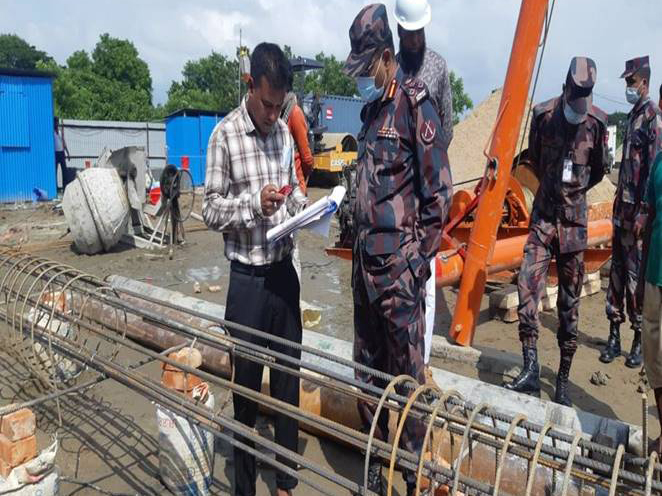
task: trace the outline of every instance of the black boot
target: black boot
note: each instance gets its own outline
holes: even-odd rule
[[[600,355],[599,360],[604,363],[610,363],[617,357],[621,355],[620,337],[619,324],[611,322],[610,329],[608,340],[605,347],[602,351]]]
[[[536,346],[523,346],[523,368],[519,375],[510,383],[504,384],[504,387],[509,390],[528,394],[539,397],[540,395],[540,369],[538,361],[537,350]]]
[[[569,374],[574,354],[574,350],[570,352],[562,349],[560,363],[556,381],[556,388],[554,402],[563,405],[570,407],[572,406],[572,402],[569,397],[568,392],[568,388]]]
[[[382,476],[382,466],[381,462],[372,459],[369,463],[368,472],[368,489],[373,492],[380,496],[386,496],[387,490],[385,482]]]
[[[631,350],[629,355],[624,364],[629,368],[636,368],[642,366],[642,356],[641,337],[641,333],[640,329],[634,329],[634,338],[632,344]]]

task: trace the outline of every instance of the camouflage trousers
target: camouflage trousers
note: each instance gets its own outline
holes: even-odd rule
[[[554,224],[544,221],[532,225],[524,250],[524,258],[518,277],[518,289],[519,303],[518,308],[520,341],[526,345],[535,346],[539,335],[538,307],[545,288],[550,263],[555,257],[559,283],[557,306],[559,325],[557,340],[560,349],[574,355],[577,345],[579,300],[584,277],[584,252],[560,253],[557,229]]]
[[[633,329],[640,330],[642,325],[643,287],[640,280],[640,276],[642,268],[642,241],[636,238],[632,230],[627,230],[614,226],[614,232],[612,242],[612,253],[609,283],[606,298],[606,314],[611,323],[618,324],[625,323],[624,300],[630,322]]]
[[[354,338],[353,357],[356,362],[396,376],[402,374],[410,375],[422,385],[425,381],[423,358],[425,322],[424,309],[425,301],[424,280],[417,280],[409,269],[393,279],[393,284],[384,290],[375,301],[370,301],[366,290],[363,269],[355,267],[353,280],[354,312]],[[401,437],[400,446],[410,452],[420,453],[425,432],[425,426],[419,421],[407,420]],[[374,404],[359,400],[358,408],[364,432],[369,432],[377,408]],[[378,420],[375,435],[377,439],[388,440],[388,412],[383,409]],[[355,375],[358,380],[384,389],[389,382],[357,370]],[[413,391],[398,386],[395,390],[404,397]],[[414,474],[405,474],[407,480]]]

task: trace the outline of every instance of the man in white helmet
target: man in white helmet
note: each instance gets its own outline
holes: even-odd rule
[[[452,124],[452,100],[448,69],[445,59],[434,51],[426,47],[424,27],[431,21],[431,8],[427,0],[396,0],[395,9],[395,17],[398,23],[399,46],[400,50],[396,57],[401,68],[406,75],[418,78],[426,84],[430,97],[436,108],[442,124],[442,129],[438,130],[442,137],[442,141],[447,150],[452,138],[453,131]],[[426,376],[429,377],[429,363],[436,305],[435,272],[436,258],[432,258],[431,263],[431,275],[426,284],[425,311],[426,328],[425,333],[425,347],[424,360],[426,371]]]

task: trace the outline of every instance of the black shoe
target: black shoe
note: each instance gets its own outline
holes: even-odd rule
[[[599,360],[604,363],[610,363],[616,358],[621,355],[620,337],[619,324],[611,323],[609,335],[607,343],[605,347],[602,351],[600,355]]]
[[[641,331],[635,329],[635,333],[630,353],[628,357],[625,362],[625,365],[629,368],[639,368],[642,364],[642,356],[641,335]]]
[[[523,368],[519,375],[510,383],[503,384],[503,387],[509,390],[533,395],[539,397],[540,393],[540,369],[537,354],[537,348],[533,347],[523,346]]]
[[[380,496],[386,496],[387,492],[386,483],[382,476],[382,463],[375,461],[370,461],[368,469],[368,490],[373,492]]]
[[[571,351],[562,349],[560,363],[556,381],[556,386],[554,402],[565,406],[572,407],[572,402],[569,397],[568,390],[569,374],[574,354],[574,350]]]

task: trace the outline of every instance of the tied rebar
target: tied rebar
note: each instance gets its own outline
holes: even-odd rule
[[[26,369],[26,375],[47,390],[43,397],[29,402],[66,400],[66,395],[94,386],[102,378],[109,378],[201,426],[232,445],[251,453],[263,461],[296,477],[322,494],[335,494],[311,475],[273,457],[274,453],[355,494],[369,494],[365,480],[354,481],[274,443],[221,411],[213,411],[117,359],[126,350],[197,375],[204,381],[259,403],[262,407],[294,418],[302,425],[353,447],[365,455],[366,467],[369,457],[381,458],[388,466],[388,491],[390,495],[396,468],[417,474],[416,494],[422,494],[423,486],[434,491],[442,485],[452,494],[587,494],[589,489],[616,494],[662,494],[661,468],[655,453],[645,458],[626,453],[624,447],[613,448],[589,441],[579,433],[570,435],[548,423],[543,426],[528,421],[524,415],[510,416],[500,411],[497,404],[474,405],[454,391],[443,391],[436,386],[420,385],[410,377],[395,377],[326,352],[291,342],[126,288],[117,288],[72,267],[15,250],[0,251],[0,317],[7,325],[0,329],[0,343]],[[375,437],[375,425],[367,434],[234,383],[231,372],[219,366],[214,372],[188,367],[169,358],[167,352],[177,347],[163,345],[158,352],[145,345],[140,329],[151,325],[177,339],[180,347],[189,344],[230,362],[236,356],[289,373],[312,384],[352,399],[371,402],[377,406],[376,420],[383,409],[396,416],[396,431],[393,443]],[[423,455],[399,448],[399,439],[408,418],[424,423]],[[271,342],[276,342],[320,358],[322,362],[298,359],[232,336],[235,331]],[[335,364],[373,375],[390,385],[382,389],[336,371]],[[97,372],[100,378],[77,384],[85,368]],[[522,480],[516,493],[503,489],[518,473]]]

